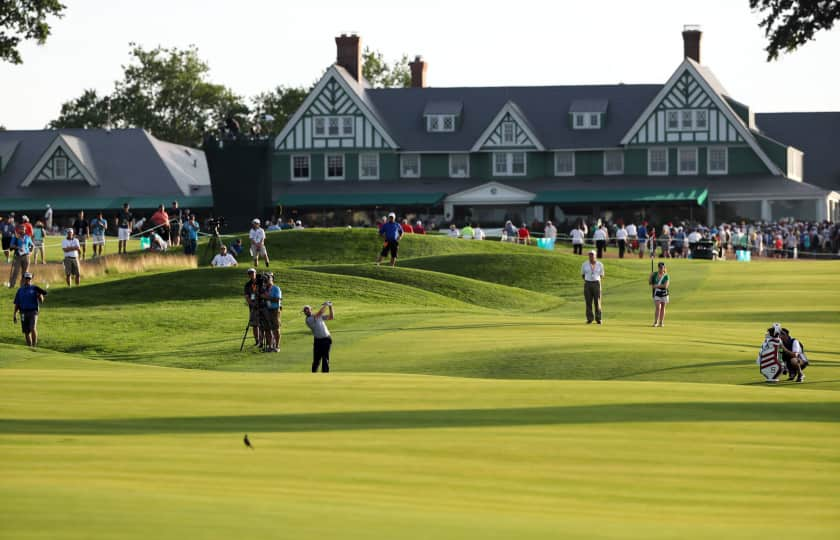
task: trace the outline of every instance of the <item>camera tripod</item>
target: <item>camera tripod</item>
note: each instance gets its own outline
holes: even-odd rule
[[[269,330],[268,325],[264,319],[263,315],[259,312],[259,308],[251,308],[252,311],[256,311],[257,325],[255,326],[257,333],[257,342],[256,344],[260,350],[264,351],[268,349],[271,344],[271,330]],[[249,320],[244,331],[240,347],[240,352],[243,351],[245,342],[247,338],[250,327],[251,329],[250,311],[249,314]]]
[[[222,243],[219,232],[218,227],[215,227],[212,234],[209,239],[205,247],[203,259],[212,259],[213,256],[219,252]]]

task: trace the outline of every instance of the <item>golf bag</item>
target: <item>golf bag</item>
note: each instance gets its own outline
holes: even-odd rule
[[[765,338],[765,340],[760,349],[757,361],[761,373],[768,382],[778,382],[778,378],[783,372],[783,367],[781,341],[778,337],[773,337],[768,334]]]

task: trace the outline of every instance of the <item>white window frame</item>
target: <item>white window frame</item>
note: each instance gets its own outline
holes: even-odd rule
[[[655,148],[648,148],[648,176],[665,176],[669,174],[669,155],[670,153],[668,147],[659,147]],[[651,153],[656,151],[660,151],[664,152],[665,160],[664,159],[665,165],[664,171],[656,171],[652,169],[651,164],[652,164]]]
[[[294,154],[290,156],[290,177],[292,181],[307,181],[311,180],[312,170],[312,163],[311,156],[307,154]],[[307,176],[303,177],[295,177],[295,158],[305,158],[307,162],[307,168],[308,172]]]
[[[620,175],[624,174],[624,155],[623,150],[605,150],[603,156],[603,167],[604,175]],[[621,166],[620,170],[608,170],[607,164],[608,164],[610,155],[620,155],[621,159]]]
[[[470,154],[449,154],[449,176],[453,178],[469,178],[470,174]],[[456,174],[453,168],[453,158],[457,158],[464,158],[466,162],[466,171],[462,174]]]
[[[378,153],[360,153],[358,156],[358,165],[359,169],[358,176],[360,180],[378,180],[380,172],[380,161]],[[372,159],[374,160],[376,170],[374,175],[367,175],[363,174],[364,168],[364,162],[365,158]]]
[[[698,147],[678,147],[677,152],[678,163],[677,164],[677,171],[678,175],[697,175],[699,172],[699,164]],[[682,153],[685,151],[693,151],[694,155],[694,159],[695,167],[693,171],[684,171],[682,168]]]
[[[501,134],[502,144],[515,144],[516,138],[516,126],[514,122],[510,121],[502,122],[501,130]],[[510,139],[507,138],[508,127],[510,132]]]
[[[676,109],[670,109],[666,111],[666,130],[671,131],[679,131],[681,128],[681,121],[680,110]],[[671,120],[671,114],[676,115],[676,121],[674,125],[672,125]]]
[[[680,112],[680,130],[685,131],[694,131],[694,119],[695,115],[693,110],[689,109],[681,109]],[[686,121],[687,118],[690,126]]]
[[[512,151],[510,152],[494,152],[492,155],[492,170],[493,176],[523,176],[527,175],[527,153],[523,151]],[[523,157],[523,168],[522,172],[513,172],[513,158],[514,154],[521,154]],[[504,156],[505,162],[505,172],[500,172],[496,170],[496,162],[497,156]]]
[[[421,173],[421,154],[402,154],[400,157],[400,178],[416,178],[420,177]],[[416,172],[409,174],[406,173],[405,164],[405,160],[410,157],[416,159],[417,167]]]
[[[53,179],[68,179],[68,169],[69,159],[65,157],[61,156],[57,156],[53,158]],[[59,162],[63,163],[63,174],[58,174],[58,164]]]
[[[666,130],[674,132],[677,131],[708,131],[709,127],[709,109],[668,109],[666,112]],[[698,126],[697,118],[702,111],[706,116],[704,125],[702,127]],[[668,116],[673,113],[677,115],[677,121],[675,127],[670,124]],[[691,123],[687,124],[684,117],[684,113],[689,113],[690,117]]]
[[[709,113],[707,109],[695,109],[694,112],[694,131],[705,131],[709,129]],[[701,113],[705,113],[704,125],[701,128],[698,124],[698,119]]]
[[[328,153],[324,155],[324,174],[325,180],[333,181],[336,180],[344,180],[346,175],[346,161],[344,153]],[[342,174],[339,176],[329,176],[329,161],[330,157],[340,157],[341,159]]]
[[[574,115],[574,120],[573,125],[574,129],[600,129],[601,125],[601,114],[592,112],[576,112]]]
[[[713,146],[707,148],[707,165],[706,170],[709,175],[723,175],[728,174],[728,147],[724,146]],[[724,168],[721,170],[713,170],[711,166],[712,161],[711,156],[713,150],[722,150],[724,158]]]
[[[557,151],[554,155],[554,170],[555,176],[575,176],[575,155],[574,151]],[[571,171],[561,171],[558,167],[558,163],[560,156],[569,156],[571,163]]]
[[[451,115],[447,114],[443,115],[430,115],[432,114],[426,116],[426,124],[427,132],[455,132],[455,115]],[[451,123],[448,129],[445,125],[447,120]],[[432,124],[436,123],[436,125]]]
[[[317,116],[313,117],[312,134],[313,138],[346,138],[355,136],[355,117],[351,115],[329,115],[327,116]],[[336,121],[337,130],[335,134],[330,134],[330,123]],[[345,126],[350,131],[345,132]],[[319,131],[319,123],[321,125]]]

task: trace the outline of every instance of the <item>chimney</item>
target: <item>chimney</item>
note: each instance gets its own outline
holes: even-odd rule
[[[335,38],[337,50],[337,57],[336,64],[346,69],[355,80],[360,81],[361,77],[362,62],[361,41],[359,36],[355,34],[343,34]]]
[[[684,57],[690,58],[699,64],[701,62],[700,58],[700,45],[702,34],[701,27],[698,25],[685,25],[682,33],[684,44]]]
[[[426,87],[426,73],[427,65],[422,56],[417,55],[412,62],[409,63],[411,74],[411,88],[422,88]]]

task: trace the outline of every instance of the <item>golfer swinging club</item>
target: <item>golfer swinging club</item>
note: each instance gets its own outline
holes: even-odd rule
[[[323,303],[319,311],[313,313],[311,306],[307,305],[303,306],[302,313],[306,316],[305,321],[307,325],[311,330],[314,338],[313,347],[313,354],[312,373],[316,373],[320,363],[323,374],[330,372],[329,357],[332,342],[330,333],[325,323],[325,320],[334,320],[334,315],[332,302],[328,301]],[[324,314],[328,309],[328,315]]]

